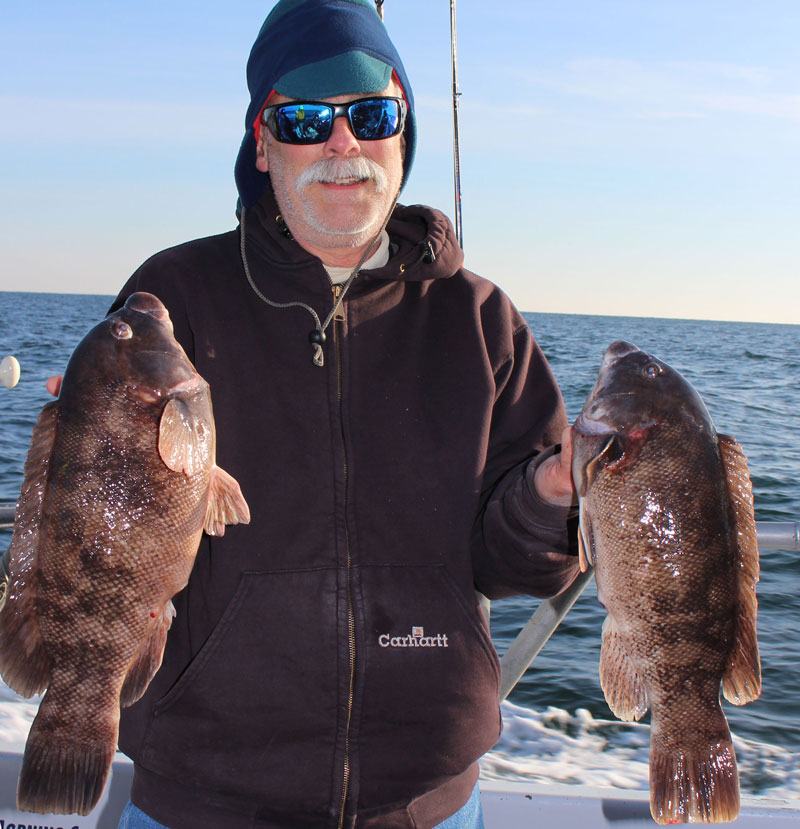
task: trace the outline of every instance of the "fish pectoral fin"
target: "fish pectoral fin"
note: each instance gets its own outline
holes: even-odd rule
[[[42,512],[47,486],[47,475],[56,435],[60,409],[56,400],[43,407],[34,429],[24,468],[24,478],[17,505],[14,528],[9,555],[9,582],[7,587],[5,604],[0,615],[0,673],[7,684],[20,695],[28,697],[44,691],[50,680],[49,660],[45,651],[37,619],[38,569],[37,559],[43,518]]]
[[[586,572],[592,566],[594,566],[594,540],[588,511],[585,507],[582,499],[579,508],[579,522],[578,535],[579,561],[581,572]]]
[[[161,664],[166,641],[167,633],[176,614],[174,606],[171,600],[164,605],[161,613],[156,615],[153,629],[137,653],[127,672],[120,694],[120,707],[127,707],[133,704],[143,695]]]
[[[738,570],[739,591],[737,628],[736,637],[722,682],[722,688],[725,698],[733,704],[742,705],[759,698],[761,691],[761,670],[756,631],[757,609],[756,585],[759,580],[759,557],[756,525],[753,507],[752,487],[746,458],[742,449],[736,440],[728,435],[717,434],[719,449],[725,471],[728,494],[735,527],[738,549]]]
[[[213,448],[213,434],[211,426],[204,418],[196,417],[189,406],[179,398],[171,398],[166,404],[162,413],[159,426],[158,447],[159,453],[166,466],[173,471],[191,476],[209,467]]]
[[[209,495],[204,527],[205,531],[208,535],[222,536],[225,531],[225,526],[239,523],[248,524],[250,520],[249,508],[244,498],[238,483],[231,475],[215,465],[212,469],[209,487]]]
[[[607,616],[603,628],[600,663],[599,670],[601,686],[610,709],[619,719],[626,721],[639,721],[648,709],[646,688],[634,665],[623,640],[611,618]]]

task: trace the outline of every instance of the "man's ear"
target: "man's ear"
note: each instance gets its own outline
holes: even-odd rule
[[[267,138],[267,129],[262,127],[260,131],[257,147],[256,167],[260,172],[264,173],[268,172]]]

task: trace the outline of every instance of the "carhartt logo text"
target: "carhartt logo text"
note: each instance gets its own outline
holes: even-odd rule
[[[379,645],[384,648],[406,648],[429,647],[448,647],[448,638],[446,634],[425,635],[423,627],[414,626],[410,635],[396,636],[389,634],[382,634],[378,636]]]

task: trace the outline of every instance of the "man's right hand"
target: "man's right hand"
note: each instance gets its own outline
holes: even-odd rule
[[[53,376],[47,379],[46,384],[47,389],[52,395],[58,397],[63,378],[63,375],[56,375],[58,376]]]

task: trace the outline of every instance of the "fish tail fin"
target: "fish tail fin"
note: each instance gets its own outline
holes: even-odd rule
[[[681,749],[674,743],[667,744],[651,731],[650,770],[650,804],[652,817],[659,825],[692,822],[715,823],[733,821],[739,813],[739,783],[735,752],[726,723],[724,723],[725,734],[703,746],[698,746],[693,750]]]
[[[250,520],[250,512],[237,481],[229,474],[217,466],[213,466],[211,475],[208,504],[204,527],[206,534],[220,536],[224,534],[226,525],[240,523],[247,524]]]
[[[46,695],[31,729],[25,749],[17,790],[17,807],[22,810],[37,813],[76,814],[87,815],[95,807],[103,792],[116,747],[116,725],[113,738],[105,741],[79,735],[66,735],[63,731],[63,713],[48,704]]]

